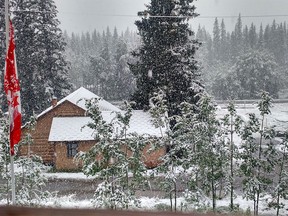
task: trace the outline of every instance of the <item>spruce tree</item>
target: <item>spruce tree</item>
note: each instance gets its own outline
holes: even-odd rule
[[[262,49],[264,48],[264,34],[263,25],[262,24],[260,25],[259,36],[257,46],[257,48],[261,50]]]
[[[248,51],[250,47],[248,46],[250,45],[249,42],[249,32],[248,27],[246,24],[243,30],[243,45],[246,53]]]
[[[278,98],[279,87],[278,82],[279,84],[279,79],[276,74],[276,67],[277,65],[273,57],[269,53],[262,51],[251,51],[251,52],[240,56],[232,69],[235,76],[235,80],[239,82],[240,87],[238,91],[238,99],[252,99],[259,98],[259,92],[266,91],[270,93],[274,98]]]
[[[114,84],[114,98],[112,99],[120,100],[124,100],[122,99],[128,100],[130,96],[131,92],[134,92],[135,86],[134,78],[129,69],[129,65],[126,63],[131,59],[131,55],[128,52],[128,48],[127,43],[123,40],[125,39],[119,39],[117,45],[115,53],[116,70],[114,75],[115,79]]]
[[[250,46],[252,49],[256,49],[255,48],[257,45],[257,39],[256,26],[252,23],[249,30],[249,40]]]
[[[49,105],[51,97],[54,96],[60,98],[66,95],[70,89],[71,86],[68,80],[68,70],[67,63],[64,57],[65,44],[61,30],[59,28],[59,22],[57,18],[57,12],[55,4],[53,0],[45,0],[41,1],[31,0],[13,0],[11,2],[14,10],[13,15],[13,23],[15,27],[15,32],[17,63],[21,85],[22,109],[25,112],[24,119],[33,114],[33,112],[40,112]]]
[[[220,29],[221,42],[220,51],[221,55],[220,57],[222,61],[227,61],[227,60],[229,57],[229,51],[228,40],[225,24],[223,19],[222,18]]]
[[[241,14],[239,14],[236,25],[235,26],[235,31],[234,29],[236,42],[234,45],[236,46],[236,55],[238,55],[242,53],[243,49],[243,36],[242,21]]]
[[[192,4],[194,0],[183,0],[179,1],[171,0],[151,0],[151,4],[147,5],[147,9],[143,12],[139,12],[139,15],[143,15],[142,19],[135,22],[142,40],[141,47],[133,52],[133,56],[137,58],[137,62],[130,65],[130,68],[136,79],[137,88],[131,99],[136,102],[136,108],[144,109],[148,108],[149,98],[153,96],[153,93],[158,92],[159,88],[165,92],[169,116],[179,113],[179,104],[184,101],[190,102],[195,104],[197,100],[194,95],[204,90],[199,78],[198,64],[194,57],[195,53],[199,46],[198,42],[192,39],[194,32],[190,29],[187,22],[189,18],[196,17],[195,8]]]
[[[6,52],[5,33],[5,18],[4,16],[5,2],[4,0],[0,0],[0,67],[1,71],[4,71],[5,57]],[[2,85],[4,77],[4,72],[0,73],[0,81],[1,79],[0,86],[0,110],[3,109],[4,104],[6,104],[5,99],[6,95],[5,97],[3,86],[4,85]]]
[[[214,59],[217,60],[220,58],[220,53],[221,55],[220,51],[221,41],[220,30],[218,20],[219,19],[215,18],[213,30],[213,49]]]

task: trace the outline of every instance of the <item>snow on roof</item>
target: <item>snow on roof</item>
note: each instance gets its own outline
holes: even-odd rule
[[[99,98],[100,97],[88,90],[83,87],[80,87],[80,88],[70,94],[64,98],[57,102],[57,106],[61,104],[65,101],[69,101],[79,107],[85,110],[86,110],[85,103],[85,99]],[[101,111],[120,111],[120,109],[103,99],[102,98],[99,102],[99,107]],[[55,107],[51,106],[38,115],[38,118],[43,115],[45,114],[54,108]]]
[[[53,142],[54,141],[81,141],[94,140],[93,135],[93,130],[88,127],[84,127],[87,123],[91,121],[91,117],[54,117],[53,119],[51,128],[48,140]],[[137,110],[132,112],[132,116],[130,122],[130,126],[127,132],[128,134],[136,132],[137,134],[142,135],[148,134],[152,136],[161,137],[161,132],[159,128],[155,128],[152,123],[150,114],[143,111]],[[115,117],[115,112],[107,111],[103,111],[102,114],[103,119],[109,124]],[[118,132],[117,124],[114,127],[115,137]],[[162,128],[162,132],[165,133],[165,128]]]

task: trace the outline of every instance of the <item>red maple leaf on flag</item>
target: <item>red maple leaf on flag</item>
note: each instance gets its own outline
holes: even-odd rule
[[[21,120],[22,116],[21,113],[20,90],[20,86],[18,78],[15,53],[14,31],[13,26],[11,20],[10,22],[9,31],[9,44],[7,53],[6,58],[5,66],[4,85],[4,89],[7,96],[9,114],[10,118],[10,151],[11,155],[14,155],[14,145],[18,144],[21,138]]]

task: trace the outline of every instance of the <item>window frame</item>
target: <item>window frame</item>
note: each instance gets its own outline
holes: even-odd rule
[[[75,156],[78,152],[79,143],[76,141],[71,141],[66,143],[67,149],[67,158],[74,158]]]

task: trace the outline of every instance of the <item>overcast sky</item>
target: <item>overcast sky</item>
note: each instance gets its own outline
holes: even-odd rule
[[[137,14],[138,11],[146,10],[145,4],[149,4],[150,0],[55,0],[55,2],[59,12],[58,17],[61,23],[60,27],[69,33],[73,32],[78,33],[96,30],[100,31],[104,30],[108,26],[112,29],[116,26],[119,31],[124,31],[128,27],[132,30],[136,30],[134,23],[138,19]],[[221,20],[221,16],[237,16],[241,13],[242,17],[243,23],[249,25],[253,22],[258,26],[262,23],[265,25],[271,23],[274,18],[277,22],[288,21],[288,0],[199,0],[194,2],[197,7],[196,12],[200,14],[198,18],[190,20],[190,23],[194,30],[196,30],[199,24],[204,25],[207,29],[211,31],[215,17],[217,17]],[[236,22],[237,18],[225,18],[225,23],[228,30],[232,30]],[[247,16],[261,16],[263,15],[275,15],[271,17],[244,17]],[[207,18],[207,16],[212,17],[214,18]],[[278,16],[280,15],[287,15],[285,16]]]

